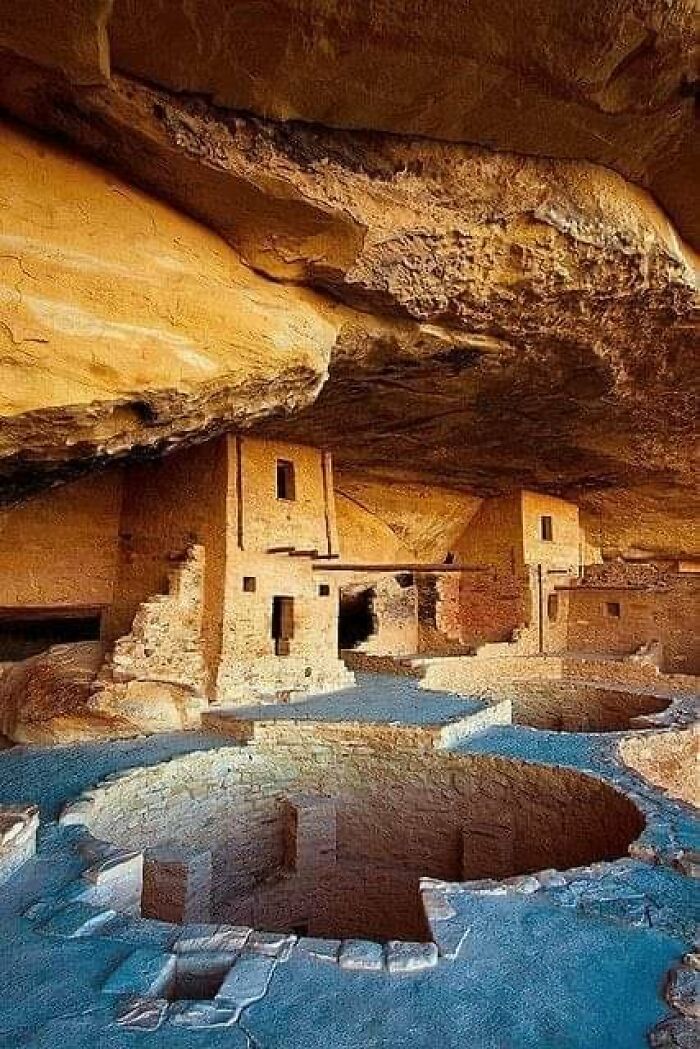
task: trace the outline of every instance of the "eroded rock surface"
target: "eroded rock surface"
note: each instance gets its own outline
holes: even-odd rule
[[[620,744],[620,751],[623,761],[649,781],[665,790],[671,795],[696,806],[700,806],[700,732],[697,726],[688,730],[647,734],[629,737]]]
[[[689,553],[698,545],[688,524],[689,444],[693,435],[691,312],[696,294],[695,258],[677,234],[689,235],[689,210],[679,212],[659,188],[665,179],[679,190],[689,163],[691,13],[685,0],[639,9],[630,3],[528,9],[526,34],[519,14],[481,4],[436,18],[434,11],[375,3],[361,10],[315,2],[276,6],[274,17],[226,5],[137,4],[116,0],[108,24],[113,68],[108,82],[90,84],[75,61],[59,61],[0,26],[0,103],[14,116],[51,133],[218,232],[234,248],[213,314],[221,323],[191,339],[197,353],[218,357],[208,384],[131,374],[123,397],[78,414],[66,393],[50,417],[25,416],[10,427],[6,470],[15,494],[31,486],[25,460],[52,461],[51,476],[102,457],[199,438],[227,425],[257,426],[273,415],[268,432],[329,447],[339,465],[413,482],[429,479],[486,494],[526,485],[573,497],[592,513],[604,548]],[[253,298],[265,316],[254,332],[240,333],[245,347],[232,374],[221,360]],[[171,336],[191,323],[164,291],[156,312],[166,327],[168,359],[179,356]],[[106,24],[96,3],[72,35],[75,43]],[[197,244],[198,270],[208,276],[221,243]],[[97,208],[91,232],[93,249],[112,230]],[[154,271],[149,301],[161,297]],[[210,290],[192,287],[204,307]]]

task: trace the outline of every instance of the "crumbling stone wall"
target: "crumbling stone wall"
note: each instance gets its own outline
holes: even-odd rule
[[[129,633],[141,604],[167,593],[172,569],[194,544],[204,549],[202,623],[203,650],[209,691],[219,658],[225,565],[226,515],[229,467],[226,438],[174,454],[154,463],[131,464],[125,473],[119,540],[119,557],[112,604],[105,633],[110,646]]]
[[[417,589],[413,578],[406,574],[396,576],[383,574],[362,580],[361,584],[372,589],[371,610],[374,630],[372,634],[356,648],[359,652],[374,656],[391,655],[400,656],[414,654],[418,651],[418,622]]]
[[[168,593],[153,596],[138,608],[130,633],[118,639],[95,683],[91,704],[93,711],[131,717],[146,727],[164,721],[163,727],[195,727],[198,723],[206,682],[203,634],[205,557],[203,546],[193,546],[186,553],[182,562],[171,567],[168,579]]]
[[[650,565],[607,563],[599,567],[587,569],[582,585],[568,594],[569,606],[567,646],[571,651],[624,655],[632,653],[651,642],[660,642],[663,670],[669,673],[700,674],[700,642],[697,629],[700,580],[697,575],[665,571]]]
[[[206,679],[202,636],[204,601],[205,554],[203,546],[194,546],[187,550],[181,563],[171,566],[168,576],[167,593],[154,595],[141,604],[135,615],[130,632],[117,640],[108,662],[108,675],[113,682],[144,680],[181,685],[198,695],[202,695]]]

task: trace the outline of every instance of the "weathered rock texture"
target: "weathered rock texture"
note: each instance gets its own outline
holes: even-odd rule
[[[331,312],[303,291],[274,287],[254,274],[212,233],[103,173],[6,126],[1,129],[0,192],[5,203],[0,234],[2,382],[0,448],[4,472],[17,474],[68,460],[95,460],[139,445],[165,447],[169,439],[202,434],[219,424],[295,405],[315,395],[325,376],[338,325]]]
[[[648,780],[667,791],[671,795],[700,807],[700,733],[696,727],[684,731],[652,733],[626,738],[620,745],[620,752],[624,762]]]
[[[691,130],[694,28],[692,3],[687,0],[638,4],[634,0],[549,2],[503,7],[485,0],[451,7],[407,0],[377,0],[361,5],[312,0],[233,7],[225,2],[141,3],[137,0],[116,0],[109,29],[114,65],[150,82],[210,96],[220,104],[286,120],[297,118],[337,127],[361,127],[476,143],[525,154],[585,158],[611,167],[651,187],[690,231],[696,218],[683,192],[692,186]]]
[[[333,448],[339,464],[492,492],[522,485],[580,497],[595,516],[605,546],[607,522],[616,533],[610,543],[689,553],[697,544],[688,527],[688,444],[692,436],[690,309],[695,295],[694,260],[676,232],[691,236],[689,84],[693,29],[689,2],[552,5],[504,12],[483,2],[449,12],[426,5],[328,5],[318,0],[251,9],[237,5],[134,3],[116,0],[108,23],[113,73],[85,74],[85,42],[104,40],[105,7],[88,4],[53,56],[33,42],[36,5],[26,6],[27,39],[19,39],[12,4],[0,22],[0,103],[19,118],[56,135],[218,231],[251,267],[277,283],[258,282],[231,262],[233,330],[219,308],[222,346],[240,329],[242,283],[275,323],[289,321],[285,366],[271,349],[269,329],[250,331],[233,377],[216,360],[205,396],[188,369],[158,400],[150,376],[131,374],[126,401],[100,422],[102,441],[71,412],[50,433],[28,416],[10,432],[39,460],[97,456],[199,436],[229,422],[248,426],[285,407],[294,413],[272,432]],[[171,326],[188,328],[186,313],[166,313],[158,347],[181,365]],[[267,388],[249,381],[250,345],[255,340]],[[191,338],[196,353],[210,357],[219,332]],[[102,237],[100,209],[92,207],[92,256]],[[209,274],[208,245],[198,241],[198,270]],[[309,299],[279,281],[313,286],[318,295]],[[303,348],[303,363],[290,360],[290,345]],[[616,493],[628,499],[622,526]],[[6,464],[22,484],[18,462]]]

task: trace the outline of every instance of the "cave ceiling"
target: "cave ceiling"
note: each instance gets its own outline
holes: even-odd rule
[[[690,550],[695,448],[697,245],[700,240],[693,98],[693,4],[676,0],[446,5],[401,2],[233,4],[208,0],[86,0],[68,5],[9,2],[0,14],[0,105],[11,123],[6,142],[30,137],[24,164],[83,165],[90,171],[90,245],[77,248],[63,193],[49,208],[36,186],[32,209],[18,201],[20,170],[9,161],[1,184],[4,238],[22,235],[33,247],[1,252],[9,317],[1,327],[3,382],[0,466],[6,500],[106,459],[167,449],[235,425],[332,448],[340,471],[408,481],[428,480],[484,494],[525,486],[573,496],[594,513],[639,501],[645,544]],[[100,300],[102,286],[82,258],[114,255],[111,225],[128,231],[117,262],[127,266],[127,247],[150,237],[152,259],[169,254],[168,241],[192,262],[191,285],[171,289],[167,276],[136,253],[134,287],[109,300],[111,340],[62,329],[26,311],[51,282],[53,317]],[[210,365],[176,370],[153,351],[154,329],[161,352],[175,328]],[[113,375],[103,371],[128,323],[135,325],[140,370],[113,358]],[[654,521],[665,513],[683,524],[654,540]],[[129,318],[148,275],[146,306]],[[620,546],[643,542],[620,527]],[[253,301],[256,323],[240,322]]]

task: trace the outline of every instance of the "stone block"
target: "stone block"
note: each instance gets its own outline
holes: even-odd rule
[[[247,948],[258,954],[283,960],[287,958],[296,940],[296,936],[288,934],[262,931],[253,931],[248,939]]]
[[[112,995],[134,995],[142,997],[147,996],[157,998],[162,997],[175,973],[175,955],[145,946],[134,951],[116,968],[103,985],[102,992]]]
[[[438,949],[436,944],[431,942],[421,943],[416,943],[404,941],[390,941],[385,945],[387,970],[393,973],[405,973],[416,972],[435,967],[438,961]]]
[[[236,1023],[239,1013],[235,1008],[220,1006],[213,1002],[203,1001],[197,1001],[179,1007],[171,1007],[170,1022],[175,1026],[193,1029],[207,1029],[232,1026]]]
[[[34,804],[24,806],[0,806],[0,883],[10,877],[31,858],[36,854],[36,840],[39,823],[39,810]]]
[[[183,924],[182,932],[175,944],[174,949],[176,953],[188,953],[201,950],[223,952],[237,953],[241,951],[250,937],[252,931],[249,927],[228,925],[200,924]]]
[[[152,917],[174,922],[195,921],[206,921],[210,915],[211,885],[211,853],[207,850],[162,847],[150,849],[145,854],[143,873],[142,911],[143,917]]]
[[[343,941],[339,955],[339,964],[341,968],[349,970],[379,971],[383,968],[384,954],[382,945],[371,941],[350,939]]]
[[[684,965],[680,965],[670,973],[666,989],[666,998],[670,1005],[683,1015],[700,1021],[700,971],[696,968]]]
[[[277,962],[273,959],[254,954],[244,954],[236,962],[222,984],[214,1000],[217,1007],[228,1007],[233,1009],[237,1020],[244,1008],[262,998],[265,994]]]
[[[139,998],[130,1002],[117,1012],[116,1023],[131,1030],[144,1031],[155,1031],[161,1027],[167,1015],[169,1003],[165,998]]]
[[[84,900],[93,904],[112,908],[120,913],[137,915],[140,913],[143,883],[143,854],[139,852],[118,852],[83,872],[82,878],[85,884]]]
[[[342,943],[340,940],[310,937],[300,937],[295,946],[295,953],[307,956],[312,959],[324,962],[337,963],[340,950]]]

